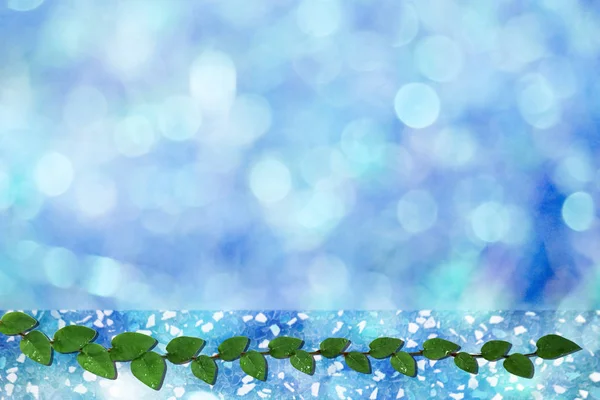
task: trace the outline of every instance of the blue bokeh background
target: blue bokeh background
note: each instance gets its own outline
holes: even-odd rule
[[[598,76],[600,48],[600,9],[590,1],[379,1],[303,0],[167,1],[1,0],[0,11],[0,308],[83,308],[324,309],[596,308],[600,307],[599,148],[600,90]]]

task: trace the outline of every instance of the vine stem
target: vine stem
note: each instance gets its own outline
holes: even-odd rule
[[[420,350],[415,352],[409,352],[408,354],[414,357],[424,356],[424,350]],[[321,350],[316,350],[308,353],[313,356],[317,355],[321,355]],[[524,354],[525,357],[534,357],[537,355],[534,351],[533,353]],[[216,353],[209,357],[215,359],[220,359],[220,354]],[[475,358],[483,358],[482,354],[469,354]],[[263,351],[258,353],[266,356],[271,354],[269,351]],[[457,352],[454,352],[447,354],[452,357],[456,357],[459,353]],[[351,352],[345,351],[339,354],[342,356],[346,356]],[[370,352],[358,352],[369,357]],[[510,356],[505,355],[500,358],[506,359]],[[243,352],[239,355],[242,356],[248,352]],[[192,360],[194,360],[198,357],[193,357]],[[166,358],[166,355],[163,355],[163,358]]]
[[[218,348],[217,355],[198,355],[205,342],[188,343],[189,339],[172,339],[167,348],[173,343],[173,351],[166,354],[159,354],[153,350],[158,341],[147,334],[125,332],[111,338],[111,347],[94,344],[96,350],[100,346],[105,353],[112,353],[109,357],[97,351],[86,352],[82,360],[79,356],[95,339],[99,332],[89,327],[72,328],[63,327],[53,335],[58,340],[50,339],[41,331],[30,331],[38,325],[37,320],[21,312],[10,312],[0,317],[0,331],[6,335],[20,337],[22,353],[39,364],[50,365],[58,341],[67,343],[66,349],[73,349],[73,343],[79,343],[77,362],[87,371],[104,378],[115,379],[117,373],[115,363],[131,361],[132,374],[151,389],[159,390],[163,383],[167,363],[162,361],[161,365],[149,366],[145,355],[151,353],[176,364],[183,364],[208,358],[212,360],[233,361],[239,359],[239,365],[246,374],[263,381],[267,378],[267,356],[280,359],[288,358],[292,366],[299,371],[310,375],[314,374],[314,356],[321,356],[332,359],[342,358],[350,369],[366,374],[372,373],[370,358],[387,359],[395,371],[410,377],[418,376],[414,357],[424,357],[433,361],[434,357],[443,356],[434,360],[451,357],[458,368],[474,375],[478,373],[478,363],[473,358],[495,359],[491,361],[512,360],[503,364],[504,368],[513,375],[531,379],[534,373],[534,365],[531,360],[522,358],[540,357],[545,360],[553,360],[583,349],[577,344],[559,335],[551,334],[541,337],[536,343],[537,351],[525,354],[518,353],[506,356],[508,342],[490,340],[484,346],[491,344],[491,349],[482,348],[481,353],[462,352],[458,344],[442,339],[429,339],[422,346],[428,350],[401,351],[403,340],[386,337],[375,339],[369,346],[369,351],[347,351],[350,340],[342,338],[326,338],[317,350],[295,353],[304,343],[302,339],[282,336],[272,340],[279,340],[279,344],[269,342],[268,349],[247,350],[251,338],[239,337],[233,342],[224,341]],[[215,384],[218,368],[213,362],[193,362],[191,368],[194,375],[210,385]],[[261,354],[258,366],[256,359],[247,356]],[[352,354],[361,354],[361,357],[351,357]],[[31,342],[22,347],[29,337]],[[245,343],[242,353],[240,343]],[[510,359],[516,354],[521,356]],[[118,351],[120,357],[114,357]],[[154,344],[149,345],[151,338]],[[504,354],[499,356],[504,348]]]

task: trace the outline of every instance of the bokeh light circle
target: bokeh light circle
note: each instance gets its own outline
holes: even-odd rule
[[[397,205],[397,218],[405,231],[409,233],[418,233],[423,232],[431,228],[435,223],[437,219],[438,209],[437,204],[432,196],[429,192],[422,190],[412,190],[405,194],[399,201]]]
[[[588,230],[591,226],[595,218],[595,206],[593,198],[587,192],[576,192],[567,197],[563,204],[562,211],[562,216],[564,221],[568,227],[575,231],[579,231],[579,232]]]
[[[78,208],[83,215],[90,217],[99,217],[108,213],[116,206],[117,200],[117,190],[113,180],[101,173],[91,173],[79,177],[75,184],[75,195]]]
[[[415,54],[416,63],[423,75],[432,80],[439,82],[448,82],[454,80],[462,70],[464,57],[461,47],[454,41],[446,36],[438,35],[434,35],[423,38],[416,44]]]
[[[305,34],[316,37],[322,37],[330,35],[338,30],[342,21],[342,3],[338,0],[303,0],[298,6],[296,15],[297,19],[297,23],[299,27]]]
[[[154,128],[148,120],[144,116],[138,115],[133,115],[127,117],[118,123],[115,129],[113,137],[115,146],[122,155],[129,157],[137,157],[148,153],[153,146],[157,138]]]
[[[15,197],[12,191],[12,187],[11,176],[9,172],[3,170],[0,164],[0,211],[8,209],[12,206]]]
[[[396,94],[394,101],[394,106],[397,117],[405,124],[409,127],[419,129],[432,125],[437,119],[440,112],[440,100],[435,90],[423,83],[410,83],[401,87]]]
[[[108,110],[108,105],[105,95],[96,87],[88,85],[81,85],[73,88],[66,97],[63,109],[63,118],[66,124],[72,129],[81,129],[82,127],[90,125],[105,118]]]
[[[244,94],[237,97],[230,111],[229,118],[229,122],[219,134],[219,139],[231,145],[246,145],[251,144],[267,132],[271,126],[272,120],[271,106],[262,96],[251,94]]]
[[[526,121],[534,127],[542,129],[548,128],[556,124],[560,118],[560,106],[552,89],[545,78],[539,74],[529,74],[521,79],[519,85],[520,87],[517,100],[521,114]]]
[[[394,34],[393,33],[394,46],[403,46],[409,43],[417,36],[419,29],[419,16],[413,4],[406,2],[395,3],[399,8],[395,13],[393,10],[391,14],[397,22],[392,25]]]
[[[436,135],[433,147],[433,153],[437,161],[443,166],[451,166],[455,167],[462,166],[469,163],[475,156],[477,148],[473,133],[465,128],[457,128],[453,127],[443,129]]]
[[[249,180],[250,187],[252,192],[261,203],[268,204],[277,202],[285,198],[291,190],[291,176],[289,171],[285,164],[277,159],[269,158],[265,158],[256,163],[251,170]]]
[[[509,215],[506,209],[502,204],[493,201],[481,204],[473,211],[470,217],[471,221],[471,226],[477,238],[485,242],[492,243],[497,242],[503,239],[510,228]]]
[[[310,264],[307,272],[308,280],[314,292],[322,296],[328,297],[332,299],[343,294],[347,289],[347,285],[349,277],[348,269],[344,262],[335,256],[327,255],[323,255],[314,259]]]
[[[106,257],[91,256],[87,261],[87,276],[86,287],[90,294],[105,297],[110,297],[115,295],[121,284],[122,276],[122,266],[116,261],[110,258]]]
[[[38,162],[35,169],[35,181],[38,189],[47,196],[53,197],[61,195],[67,191],[70,187],[74,176],[74,169],[71,161],[65,155],[55,152],[51,152],[44,155]]]
[[[194,138],[201,125],[203,120],[200,106],[190,97],[186,96],[173,96],[168,98],[163,102],[158,119],[161,132],[165,138],[175,141],[184,141]]]
[[[56,287],[64,289],[68,288],[74,285],[78,277],[78,260],[76,255],[71,251],[65,248],[58,247],[48,249],[43,260],[43,267],[49,282]]]
[[[31,11],[39,7],[45,0],[6,0],[6,7],[11,10],[24,12],[25,11]]]
[[[216,114],[227,112],[233,103],[236,94],[237,86],[237,72],[235,64],[229,55],[218,51],[209,50],[204,52],[195,59],[190,68],[189,85],[191,96],[196,99],[204,112],[211,114]]]

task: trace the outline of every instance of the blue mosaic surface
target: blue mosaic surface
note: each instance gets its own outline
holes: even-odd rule
[[[40,311],[36,313],[42,331],[50,335],[65,324],[78,323],[99,330],[98,343],[109,346],[111,337],[123,331],[140,331],[159,339],[157,351],[162,352],[172,338],[181,335],[201,337],[208,342],[202,354],[214,354],[218,345],[225,339],[237,335],[245,335],[252,338],[250,349],[265,348],[269,340],[279,335],[297,336],[305,340],[305,349],[316,349],[323,338],[335,336],[346,337],[353,342],[351,349],[367,350],[369,341],[384,335],[406,340],[405,348],[414,351],[427,339],[435,335],[460,343],[463,350],[476,354],[485,340],[500,339],[513,343],[513,352],[527,353],[535,350],[534,341],[545,334],[559,333],[579,344],[584,350],[554,361],[535,360],[536,374],[531,380],[511,376],[497,363],[480,360],[479,375],[473,376],[455,367],[451,359],[436,362],[418,358],[418,377],[410,378],[400,375],[384,360],[372,360],[373,375],[363,375],[348,369],[339,360],[317,359],[314,377],[301,374],[290,366],[289,361],[269,358],[268,381],[261,382],[242,374],[238,362],[219,362],[219,374],[216,384],[212,387],[194,378],[189,367],[169,365],[162,391],[155,392],[136,381],[129,371],[128,363],[120,364],[116,381],[98,378],[81,370],[73,355],[55,354],[53,365],[48,367],[37,364],[21,355],[16,341],[0,335],[0,399],[43,399],[60,400],[83,399],[158,399],[211,400],[235,398],[262,399],[404,399],[417,400],[429,398],[454,399],[600,399],[600,311],[580,312],[463,312],[413,311],[342,311],[336,312],[314,311],[238,311],[234,312],[212,311]]]

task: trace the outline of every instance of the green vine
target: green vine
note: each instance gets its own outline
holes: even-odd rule
[[[51,365],[54,351],[61,353],[77,353],[77,361],[83,369],[103,378],[116,379],[117,374],[115,362],[130,362],[131,373],[144,384],[157,391],[161,388],[166,372],[166,360],[174,364],[190,363],[192,373],[198,378],[211,385],[216,382],[218,371],[216,360],[231,361],[239,359],[241,369],[250,376],[265,382],[267,375],[267,356],[279,359],[289,359],[292,366],[301,372],[312,376],[315,370],[315,355],[331,359],[342,356],[349,368],[364,374],[372,373],[370,357],[377,359],[389,359],[393,369],[409,377],[415,377],[417,373],[416,357],[424,357],[433,361],[451,357],[457,367],[472,374],[478,374],[478,358],[493,361],[503,360],[503,366],[509,373],[525,378],[532,378],[534,374],[534,365],[530,358],[537,357],[547,360],[556,359],[581,350],[577,344],[558,335],[552,334],[541,337],[536,344],[537,348],[535,352],[527,354],[514,353],[508,354],[512,346],[509,342],[497,340],[488,341],[483,345],[479,354],[462,353],[458,344],[439,338],[427,339],[423,345],[423,349],[415,352],[401,351],[405,341],[395,338],[383,337],[371,341],[368,352],[346,351],[351,344],[347,338],[328,338],[321,342],[319,350],[307,351],[302,349],[304,343],[302,339],[284,336],[275,338],[268,343],[268,351],[248,350],[250,338],[241,336],[226,339],[218,347],[218,353],[211,355],[199,355],[207,342],[199,338],[183,336],[172,339],[166,347],[167,354],[159,354],[151,350],[157,345],[157,340],[145,334],[129,332],[118,334],[112,339],[110,349],[94,342],[98,333],[93,329],[78,325],[65,326],[56,332],[52,340],[39,330],[32,330],[39,325],[37,320],[23,312],[9,312],[0,319],[0,334],[21,336],[20,349],[29,359],[44,365]]]

